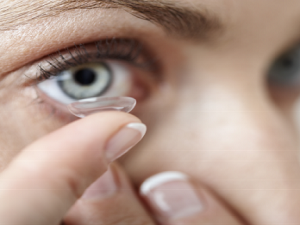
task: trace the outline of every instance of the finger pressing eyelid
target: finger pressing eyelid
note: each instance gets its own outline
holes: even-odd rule
[[[0,176],[0,199],[1,205],[6,207],[0,207],[0,224],[28,224],[35,225],[41,224],[48,225],[57,224],[75,201],[92,182],[98,177],[105,172],[108,164],[123,154],[141,139],[146,131],[146,127],[135,117],[126,113],[116,112],[104,112],[89,116],[66,126],[52,133],[37,141],[25,149],[21,153]]]
[[[155,224],[153,220],[146,211],[142,204],[139,201],[126,175],[118,165],[113,164],[105,174],[100,177],[86,190],[81,199],[78,200],[74,206],[67,214],[63,221],[67,225],[85,225],[89,224],[122,225],[153,225]]]
[[[196,185],[190,182],[189,178],[183,173],[172,171],[160,173],[145,180],[140,189],[141,194],[152,211],[155,217],[159,220],[161,224],[165,225],[198,224],[220,224],[241,225],[242,223],[239,218],[235,217],[231,212],[208,191],[201,185]]]

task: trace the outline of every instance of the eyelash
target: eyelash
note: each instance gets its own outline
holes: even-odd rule
[[[102,40],[91,44],[82,44],[76,45],[70,49],[68,47],[62,51],[60,50],[53,54],[48,57],[50,58],[43,63],[47,63],[47,66],[43,66],[41,62],[38,66],[38,72],[35,79],[37,82],[41,82],[52,77],[59,75],[59,73],[70,68],[86,63],[93,61],[102,60],[108,60],[108,59],[124,61],[133,65],[136,67],[147,70],[156,70],[156,65],[155,61],[145,49],[141,43],[135,40],[131,39],[117,39],[114,38]],[[94,53],[88,52],[87,50],[87,46],[93,49]]]

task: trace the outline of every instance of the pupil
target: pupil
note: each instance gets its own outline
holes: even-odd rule
[[[80,69],[82,70],[78,70],[74,75],[75,81],[80,84],[83,85],[89,85],[93,83],[95,81],[96,75],[94,71],[89,69]]]

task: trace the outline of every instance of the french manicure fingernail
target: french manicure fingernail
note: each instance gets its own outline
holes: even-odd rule
[[[81,118],[94,113],[102,111],[118,111],[129,112],[134,108],[136,104],[136,100],[134,98],[121,96],[119,97],[97,97],[80,100],[72,103],[67,106],[69,111],[74,115]]]
[[[189,217],[195,215],[200,212],[204,210],[205,206],[204,202],[199,195],[195,190],[193,186],[188,180],[188,178],[184,173],[170,171],[157,174],[145,180],[140,189],[141,195],[145,198],[149,205],[157,216],[165,220],[175,220]]]
[[[112,170],[110,169],[109,168],[104,174],[88,187],[84,193],[81,198],[84,199],[102,199],[111,196],[117,192],[118,188],[114,174]]]
[[[118,158],[124,154],[135,145],[142,139],[147,129],[145,124],[141,123],[130,123],[125,126],[112,137],[107,144],[106,149],[106,156],[109,162],[113,161]]]

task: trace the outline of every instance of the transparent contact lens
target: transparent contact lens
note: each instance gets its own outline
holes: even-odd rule
[[[136,104],[136,100],[134,98],[128,97],[93,97],[95,98],[90,98],[77,101],[72,103],[67,106],[69,111],[74,115],[81,118],[94,113],[102,111],[118,111],[129,112],[134,108]]]

